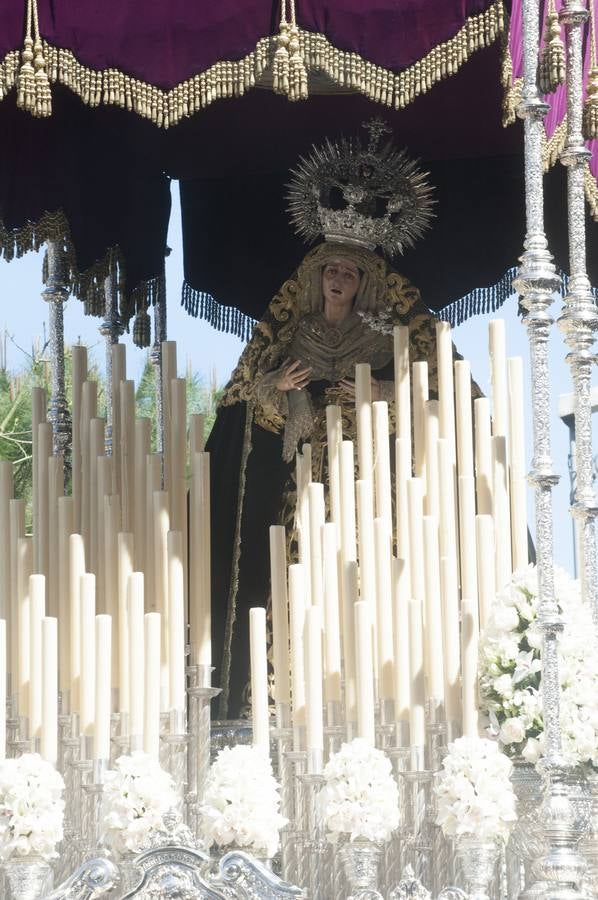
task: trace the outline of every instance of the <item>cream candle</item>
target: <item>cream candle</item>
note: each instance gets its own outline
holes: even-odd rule
[[[425,570],[425,629],[424,633],[426,650],[425,655],[429,697],[435,705],[444,703],[444,669],[443,636],[438,539],[438,520],[434,517],[424,516],[423,523]]]
[[[120,532],[117,539],[118,587],[118,644],[115,648],[119,655],[119,712],[130,713],[130,661],[129,657],[130,635],[127,596],[129,578],[134,570],[134,535],[129,532]],[[126,717],[122,717],[125,722]]]
[[[409,600],[410,584],[408,574],[408,566],[405,560],[394,558],[392,567],[393,587],[393,635],[394,657],[394,684],[395,718],[396,722],[408,722],[411,701],[410,678]]]
[[[392,536],[389,530],[387,520],[383,518],[375,518],[374,525],[376,569],[376,635],[378,678],[378,696],[380,700],[392,700],[394,696],[394,672],[393,633],[391,561],[392,557]]]
[[[523,372],[522,359],[518,357],[508,359],[508,384],[510,456],[510,485],[512,552],[513,571],[525,568],[528,564],[527,501],[526,463],[525,444],[525,423],[523,405]]]
[[[95,693],[93,759],[106,760],[110,759],[110,725],[111,703],[111,667],[112,645],[112,626],[111,615],[97,615],[95,619]]]
[[[339,580],[339,557],[337,533],[336,525],[332,522],[324,525],[322,531],[323,553],[324,591],[324,698],[326,702],[341,702],[341,656],[340,623]]]
[[[478,513],[492,515],[493,509],[493,485],[491,439],[491,429],[490,406],[488,398],[479,398],[474,401],[475,425],[475,458],[476,492]]]
[[[439,436],[439,401],[431,400],[425,403],[424,414],[425,446],[426,461],[425,506],[426,514],[438,518],[440,514],[438,455],[437,445]]]
[[[193,459],[194,453],[203,452],[205,448],[205,437],[204,432],[205,428],[204,419],[204,415],[200,413],[196,413],[189,416],[189,442],[190,458]]]
[[[496,594],[495,567],[490,563],[495,557],[495,545],[494,522],[491,516],[477,515],[476,520],[476,538],[477,554],[480,561],[487,560],[486,564],[480,563],[477,568],[478,574],[478,597],[480,629],[484,629],[487,625]]]
[[[58,571],[58,646],[60,654],[59,659],[59,684],[62,691],[69,689],[71,680],[70,669],[69,642],[70,638],[70,598],[69,579],[70,565],[69,556],[70,536],[74,531],[75,505],[72,497],[60,497],[58,501],[59,562]]]
[[[499,537],[495,542],[495,573],[497,590],[502,590],[510,580],[512,572],[510,516],[510,506],[508,484],[507,453],[506,439],[502,434],[492,438],[493,490],[493,513],[495,532]]]
[[[253,745],[262,751],[265,755],[269,755],[269,728],[266,641],[266,611],[261,606],[250,610],[249,618],[251,675]]]
[[[359,471],[359,479],[373,480],[372,410],[371,395],[371,367],[366,363],[355,365],[355,393],[357,436],[357,447]]]
[[[194,665],[211,666],[211,548],[210,525],[210,454],[205,452],[195,453],[192,459],[192,476],[190,522],[192,552],[190,556],[190,573],[189,594],[191,649],[191,660]]]
[[[305,683],[304,660],[304,629],[306,604],[305,597],[305,577],[303,564],[291,564],[288,571],[289,579],[290,634],[291,642],[291,695],[294,726],[300,726],[305,724]]]
[[[444,675],[445,712],[447,722],[461,722],[460,672],[461,668],[460,656],[459,603],[458,581],[456,557],[441,557],[440,566],[442,605]]]
[[[144,682],[145,660],[144,617],[144,578],[143,573],[135,572],[129,576],[127,588],[127,601],[129,624],[129,675],[130,679],[129,708],[129,721],[131,741],[131,750],[141,749],[144,723]]]
[[[147,458],[150,454],[151,421],[147,418],[140,418],[135,421],[134,438],[135,442],[134,487],[134,506],[135,566],[138,571],[144,571],[147,542],[146,530],[147,510]]]
[[[58,760],[58,625],[56,618],[50,617],[43,617],[41,623],[41,659],[42,705],[41,738],[40,748],[42,757],[56,767]]]
[[[388,405],[385,401],[376,401],[372,406],[373,413],[374,447],[375,516],[385,519],[390,534],[392,535],[393,522],[392,517],[392,493],[390,459],[390,447]]]
[[[395,401],[395,410],[397,426],[396,430],[397,438],[408,441],[411,445],[411,387],[410,383],[409,332],[408,326],[395,325],[393,329]],[[409,448],[409,458],[411,453]]]
[[[283,525],[274,525],[269,528],[272,611],[273,651],[274,682],[275,696],[278,703],[288,704],[290,700],[289,631],[288,616],[288,599],[286,570],[286,533]]]
[[[352,441],[343,441],[341,445],[341,552],[343,564],[357,559],[356,538],[355,493],[354,449]]]
[[[355,639],[355,604],[358,600],[358,592],[359,570],[355,560],[350,560],[343,565],[343,662],[345,689],[345,718],[348,723],[355,723],[357,719],[357,705]]]
[[[439,488],[439,509],[440,519],[439,542],[440,556],[452,556],[456,562],[458,549],[456,532],[457,510],[455,499],[455,489],[454,466],[451,458],[447,440],[441,437],[437,442],[437,449]]]
[[[492,432],[493,436],[508,436],[508,404],[507,371],[505,332],[505,320],[498,319],[489,321],[489,346],[492,392],[493,418],[493,425]]]
[[[11,574],[11,565],[15,561],[11,561],[10,546],[10,501],[13,496],[13,469],[11,461],[0,460],[0,533],[5,537],[0,543],[0,619],[6,620],[9,614],[10,608]]]
[[[6,714],[7,692],[7,676],[8,672],[7,661],[7,652],[8,648],[7,633],[7,624],[5,619],[0,619],[0,761],[6,758]]]
[[[168,711],[169,685],[169,662],[168,631],[169,623],[168,600],[168,567],[167,534],[170,529],[169,508],[169,494],[165,491],[155,491],[153,497],[154,537],[154,582],[156,611],[161,615],[161,648],[159,656],[161,660],[160,671],[160,711]]]
[[[455,456],[455,404],[453,362],[453,351],[451,329],[449,322],[437,321],[436,326],[436,336],[438,375],[439,429],[440,438],[447,440],[451,462],[454,464]]]
[[[409,714],[410,730],[410,739],[412,747],[423,747],[425,743],[425,688],[422,619],[422,609],[421,602],[415,598],[409,598],[409,633],[411,697],[411,702]]]
[[[134,508],[135,498],[135,388],[133,380],[123,380],[120,384],[121,442],[118,451],[120,455],[122,526],[125,532],[132,532],[135,524],[135,512]]]
[[[456,414],[457,464],[458,476],[469,477],[474,476],[473,459],[472,426],[471,387],[471,374],[470,365],[467,361],[459,360],[454,363],[455,398]]]
[[[305,645],[306,699],[306,743],[308,754],[308,767],[318,769],[319,765],[314,765],[314,760],[321,760],[324,746],[323,729],[322,654],[322,612],[321,607],[312,606],[306,610],[305,629]]]
[[[475,493],[474,478],[470,476],[460,476],[458,480],[459,515],[460,561],[461,583],[461,590],[462,596],[477,599],[477,566],[475,530]]]
[[[80,678],[80,733],[87,736],[93,734],[95,714],[95,633],[96,597],[95,590],[96,582],[94,574],[86,573],[80,577],[80,658],[81,665]]]
[[[413,385],[413,425],[414,447],[414,472],[416,476],[425,480],[425,417],[425,403],[429,400],[428,385],[428,367],[426,362],[415,362],[412,367]]]
[[[143,751],[158,759],[160,743],[160,714],[161,666],[161,618],[159,613],[147,613],[144,618],[145,669],[144,684],[144,714]]]
[[[302,452],[297,452],[296,463],[297,469],[296,473],[297,485],[297,525],[299,552],[299,562],[304,566],[307,582],[306,586],[308,590],[308,602],[310,602],[310,592],[311,572],[310,551],[311,543],[309,531],[309,498],[308,487],[312,480],[312,463],[311,446],[303,444]]]
[[[72,422],[71,473],[72,495],[74,506],[74,532],[81,533],[81,526],[82,474],[82,456],[81,429],[83,406],[83,385],[87,377],[87,348],[79,343],[71,347],[72,361]]]
[[[42,623],[46,610],[46,577],[38,574],[32,574],[29,579],[29,635],[30,645],[29,712],[29,721],[30,737],[35,738],[41,737],[42,719]]]
[[[325,520],[324,485],[313,481],[308,487],[309,527],[310,549],[310,589],[309,593],[311,604],[322,607],[323,603],[322,541],[322,530]]]
[[[462,610],[462,681],[463,703],[463,733],[466,738],[478,738],[477,678],[478,641],[477,603],[467,598],[463,598],[461,606]]]
[[[359,600],[354,604],[356,651],[357,716],[357,736],[364,739],[374,747],[375,744],[374,689],[372,649],[372,641],[371,637],[372,629],[371,604],[366,601]]]
[[[335,405],[327,405],[326,410],[329,490],[330,502],[330,518],[337,528],[337,535],[340,548],[341,530],[341,486],[340,463],[340,449],[342,441],[342,431],[341,408]]]
[[[410,556],[408,503],[407,482],[412,478],[411,439],[397,438],[395,442],[396,494],[395,502],[396,510],[396,534],[397,556],[404,561],[405,567],[404,576],[410,585],[410,577],[409,562]],[[407,593],[411,595],[410,586]]]
[[[71,711],[80,712],[81,639],[81,602],[80,598],[81,578],[85,573],[85,553],[83,536],[79,534],[72,534],[69,540],[69,602],[70,618],[69,641],[70,680],[71,696]]]
[[[169,629],[167,637],[169,644],[169,709],[184,711],[186,706],[185,687],[185,635],[183,557],[183,543],[182,534],[177,531],[170,531],[167,536],[168,566],[168,587]]]
[[[28,717],[30,710],[29,685],[30,679],[30,578],[33,568],[33,544],[31,538],[20,538],[17,543],[17,579],[18,583],[17,602],[17,649],[16,653],[17,675],[18,711],[20,716]]]

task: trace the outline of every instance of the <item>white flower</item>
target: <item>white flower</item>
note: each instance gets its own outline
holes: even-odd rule
[[[496,742],[481,738],[470,739],[463,737],[449,745],[449,751],[443,762],[443,768],[435,777],[434,791],[437,798],[437,821],[446,836],[476,835],[480,840],[507,839],[512,824],[516,819],[516,801],[510,781],[511,764],[507,757],[500,753]]]
[[[154,835],[168,830],[163,817],[176,807],[178,799],[171,776],[161,768],[158,761],[148,754],[137,751],[128,756],[120,756],[115,763],[115,769],[107,772],[103,795],[103,830],[102,841],[118,855],[128,852],[138,853],[149,846]]]
[[[342,744],[341,749],[331,757],[324,769],[325,784],[321,796],[323,814],[331,841],[336,841],[341,834],[350,836],[351,840],[362,838],[374,841],[387,841],[399,824],[398,789],[394,778],[390,761],[382,751],[374,748],[363,739],[357,738],[349,743]]]
[[[499,737],[501,742],[504,744],[520,743],[524,739],[525,733],[525,728],[522,718],[514,717],[505,721],[501,727]]]
[[[216,844],[220,847],[232,844],[248,848],[257,855],[273,856],[279,847],[279,831],[288,821],[279,813],[280,805],[279,786],[273,775],[270,759],[261,751],[251,746],[238,745],[232,748],[227,747],[222,750],[210,768],[200,813],[200,831],[208,846]]]
[[[57,856],[55,847],[63,838],[64,802],[62,798],[64,783],[61,776],[50,763],[37,754],[25,754],[19,758],[1,760],[0,765],[0,859],[4,861],[14,855],[23,856],[34,854],[49,860]]]

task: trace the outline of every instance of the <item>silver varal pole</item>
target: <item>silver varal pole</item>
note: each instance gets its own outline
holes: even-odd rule
[[[111,251],[108,274],[104,280],[105,316],[99,330],[105,339],[106,347],[106,415],[105,444],[106,455],[111,456],[113,451],[112,444],[114,398],[113,393],[113,361],[112,348],[118,341],[123,329],[118,310],[118,289],[116,261]]]
[[[598,512],[593,486],[591,375],[596,358],[593,346],[598,325],[598,313],[586,269],[585,193],[584,188],[585,168],[590,155],[584,144],[582,129],[583,30],[589,16],[585,0],[566,0],[558,16],[566,29],[567,63],[567,143],[559,159],[567,168],[568,225],[570,277],[563,310],[558,322],[570,351],[567,358],[571,371],[574,393],[575,455],[576,487],[571,512],[579,524],[579,572],[583,599],[591,604],[594,621],[598,627],[598,588],[595,519]]]
[[[49,340],[50,344],[52,389],[49,414],[53,432],[53,455],[63,454],[65,459],[70,445],[71,429],[71,419],[67,403],[65,385],[64,318],[64,305],[69,296],[68,273],[63,240],[51,240],[47,242],[46,257],[46,286],[42,294],[43,299],[48,302],[49,318]]]
[[[543,712],[546,738],[545,755],[538,767],[545,777],[545,790],[540,819],[544,826],[546,853],[534,866],[534,874],[547,888],[545,895],[553,900],[582,897],[577,889],[586,865],[576,849],[589,811],[582,780],[562,756],[560,729],[560,687],[557,639],[563,627],[554,591],[552,489],[558,480],[552,465],[550,425],[550,386],[548,356],[548,341],[552,319],[549,312],[553,294],[560,285],[548,247],[544,227],[542,154],[543,120],[548,108],[539,95],[537,80],[540,11],[539,0],[523,0],[523,16],[524,84],[518,114],[524,121],[526,236],[521,263],[515,284],[526,312],[525,321],[529,336],[533,401],[533,458],[529,479],[535,490],[535,509],[539,605],[538,624],[542,633],[542,678]]]
[[[166,283],[164,272],[159,280],[157,297],[154,309],[154,342],[150,356],[151,361],[155,368],[156,392],[157,436],[157,452],[162,454],[162,469],[163,469],[164,435],[165,422],[164,417],[164,404],[162,370],[162,344],[167,338],[166,297]],[[162,470],[162,484],[164,482],[164,474]]]

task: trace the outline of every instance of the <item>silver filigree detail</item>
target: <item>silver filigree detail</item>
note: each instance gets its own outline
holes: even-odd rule
[[[45,897],[45,900],[96,900],[107,895],[116,888],[120,880],[118,868],[112,861],[106,858],[97,858],[85,862],[64,882]]]
[[[384,123],[374,120],[365,126],[370,132],[370,139],[366,147],[357,137],[342,137],[335,141],[328,139],[321,147],[314,147],[310,156],[302,159],[292,175],[288,188],[289,212],[296,231],[310,243],[323,234],[327,240],[356,244],[373,250],[377,245],[391,258],[415,243],[429,227],[433,214],[432,189],[426,180],[427,174],[419,169],[417,163],[409,158],[404,150],[397,151],[390,140],[380,144]]]
[[[117,265],[115,257],[111,252],[108,273],[104,281],[105,317],[99,329],[100,333],[105,338],[106,350],[106,389],[105,393],[106,411],[105,445],[106,455],[112,455],[113,445],[114,396],[112,347],[118,343],[120,335],[124,332],[118,309],[118,284]]]
[[[242,851],[231,851],[222,858],[219,865],[220,878],[224,885],[230,885],[241,891],[237,896],[251,900],[283,900],[290,897],[305,897],[304,893],[301,888],[283,881],[274,874],[261,863]]]
[[[141,874],[138,884],[131,890],[125,894],[122,900],[158,900],[158,898],[172,897],[181,900],[222,900],[226,896],[207,880],[206,872],[210,859],[204,854],[186,847],[176,846],[163,846],[145,852],[136,857],[134,862]]]
[[[388,900],[432,900],[430,891],[425,888],[421,881],[417,878],[411,865],[405,867],[403,876],[397,887],[392,890]]]

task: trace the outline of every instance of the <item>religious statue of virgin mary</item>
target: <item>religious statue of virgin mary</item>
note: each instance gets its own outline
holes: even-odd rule
[[[429,226],[433,212],[432,190],[416,164],[383,137],[387,127],[377,119],[369,124],[366,143],[351,137],[327,142],[299,164],[289,185],[290,216],[296,228],[310,243],[322,238],[275,295],[242,354],[223,395],[207,448],[211,453],[212,513],[212,622],[216,685],[221,686],[220,718],[235,718],[244,711],[249,668],[249,608],[267,605],[269,594],[269,525],[285,524],[292,554],[296,490],[294,458],[305,441],[312,445],[313,480],[326,483],[326,405],[340,405],[344,438],[356,440],[354,375],[356,363],[369,363],[372,371],[372,398],[388,401],[391,426],[394,430],[393,325],[409,324],[411,359],[428,361],[430,395],[436,395],[435,320],[414,288],[389,262],[413,243]]]

